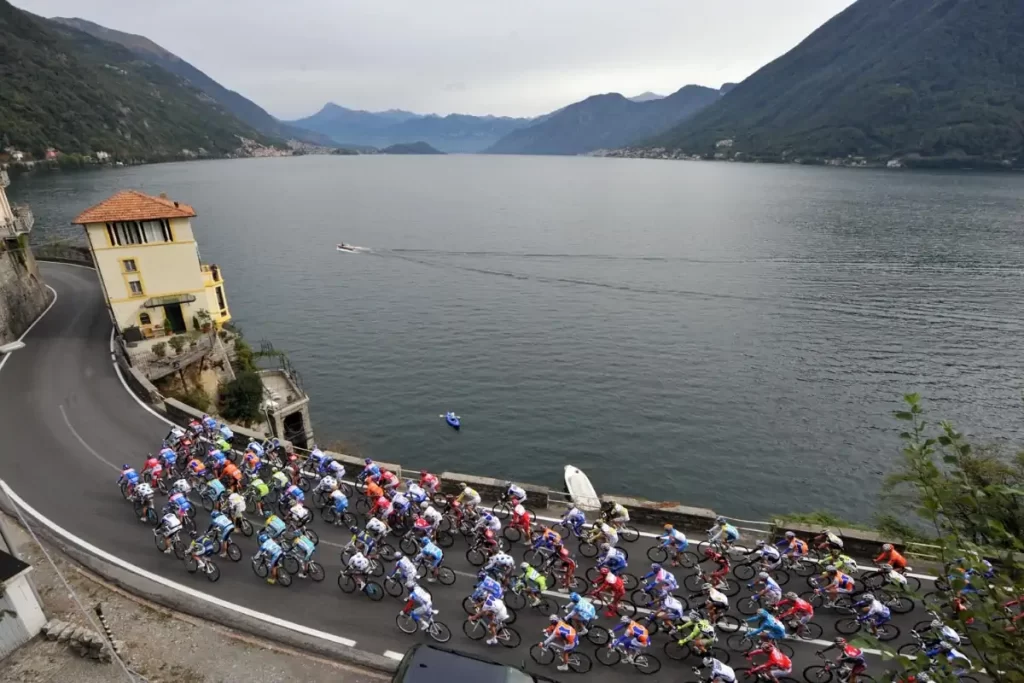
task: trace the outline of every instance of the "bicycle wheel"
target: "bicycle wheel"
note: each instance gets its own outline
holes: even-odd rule
[[[292,583],[292,575],[288,572],[282,568],[279,568],[277,574],[277,583],[283,587],[289,587]]]
[[[320,540],[318,534],[312,529],[306,528],[303,532],[306,537],[313,542],[314,546],[319,545]],[[386,543],[382,545],[387,545]]]
[[[630,600],[621,600],[617,606],[617,613],[621,616],[626,616],[632,618],[636,616],[637,612],[637,608]]]
[[[625,526],[618,530],[619,536],[624,542],[633,543],[639,540],[640,536],[640,533],[636,528]]]
[[[717,589],[727,597],[735,597],[740,591],[740,583],[736,580],[725,577],[718,584]]]
[[[521,643],[521,636],[516,630],[506,625],[503,625],[497,629],[497,638],[501,646],[512,649],[518,647]]]
[[[526,603],[525,597],[522,593],[510,590],[505,593],[504,598],[507,607],[513,610],[520,610],[524,608]]]
[[[315,561],[310,561],[308,569],[308,575],[313,581],[318,583],[323,581],[326,575],[324,567]]]
[[[261,557],[252,561],[253,572],[260,578],[266,578],[269,574],[269,568],[265,559]]]
[[[776,648],[788,657],[794,657],[794,651],[792,647],[787,643],[782,641],[775,641]]]
[[[380,558],[386,562],[396,561],[399,554],[394,547],[389,543],[385,542],[378,545],[377,549],[377,553],[380,557]]]
[[[663,563],[667,561],[668,557],[668,552],[666,548],[662,546],[650,546],[646,552],[647,558],[654,563]]]
[[[463,623],[463,630],[465,635],[472,640],[482,640],[488,633],[488,627],[480,620],[472,621],[468,619]]]
[[[189,573],[195,573],[198,569],[198,561],[195,556],[191,555],[186,556],[184,560],[184,565],[186,569]]]
[[[900,633],[899,627],[891,623],[885,623],[877,627],[877,634],[876,636],[880,641],[885,642],[891,641],[899,637]]]
[[[651,675],[657,673],[661,668],[661,663],[655,656],[647,653],[640,653],[635,656],[633,663],[634,668],[642,674],[647,675]]]
[[[538,664],[545,666],[549,665],[554,661],[555,655],[551,650],[538,644],[534,644],[529,651],[531,658]]]
[[[356,502],[354,506],[356,512],[365,515],[369,512],[371,505],[367,498],[359,498]]]
[[[901,646],[896,650],[898,654],[906,657],[913,658],[917,656],[922,650],[921,645],[917,643],[909,643]]]
[[[737,604],[737,608],[740,613],[749,616],[754,614],[762,607],[758,600],[748,597],[740,600]]]
[[[214,562],[207,560],[207,567],[205,571],[206,578],[211,582],[215,582],[218,581],[221,575],[221,572],[219,568]]]
[[[454,537],[449,531],[438,530],[435,536],[435,543],[442,548],[449,548],[453,546],[454,542]]]
[[[214,505],[214,500],[209,496],[202,496],[201,500],[202,506],[207,512],[212,512]]]
[[[522,539],[523,535],[521,531],[518,527],[513,527],[509,526],[504,528],[502,531],[502,537],[511,543],[517,543]]]
[[[795,633],[798,638],[805,640],[816,640],[821,639],[823,632],[822,626],[812,621],[805,624],[800,628],[797,629]]]
[[[363,591],[372,601],[379,601],[383,599],[384,595],[384,589],[376,582],[372,581],[368,581]]]
[[[446,643],[450,640],[452,635],[448,626],[442,622],[433,621],[427,630],[427,634],[438,643]]]
[[[907,583],[906,587],[908,591],[915,594],[920,592],[921,588],[921,583],[920,579],[915,576],[911,575],[905,575],[906,580],[907,578]]]
[[[796,575],[803,577],[808,577],[814,574],[819,570],[818,565],[802,559],[793,564],[790,568]]]
[[[396,624],[402,632],[410,635],[415,634],[419,629],[418,623],[415,620],[411,615],[403,611],[396,616]]]
[[[394,577],[388,575],[383,582],[383,586],[386,592],[393,597],[400,598],[404,595],[405,588],[401,581]]]
[[[589,627],[585,635],[589,642],[597,646],[602,646],[608,643],[610,636],[609,631],[604,627],[596,624]]]
[[[699,563],[697,556],[694,553],[687,551],[676,553],[674,560],[681,567],[688,569],[696,568]]]
[[[286,555],[283,560],[282,565],[290,574],[297,574],[299,570],[300,566],[299,562],[294,556],[290,555]]]
[[[233,562],[239,562],[242,558],[242,552],[239,546],[232,541],[229,541],[227,548],[227,554],[229,559]]]
[[[418,553],[419,547],[415,540],[410,537],[403,537],[399,542],[399,549],[407,555],[414,555]]]
[[[608,647],[601,647],[596,650],[595,655],[596,660],[601,664],[605,666],[613,666],[621,660],[622,656],[619,650]]]
[[[775,579],[777,583],[781,586],[787,585],[790,580],[790,575],[786,570],[779,568],[769,572]]]
[[[483,550],[477,547],[471,547],[466,552],[466,558],[469,563],[474,566],[479,567],[483,565],[487,559],[487,555],[483,551]]]
[[[539,613],[545,616],[549,616],[558,612],[558,606],[555,601],[546,597],[542,597],[540,603],[534,607]]]
[[[706,579],[702,575],[696,574],[687,575],[683,580],[683,586],[693,593],[699,593]]]
[[[718,616],[715,624],[718,629],[726,633],[733,633],[740,630],[742,623],[737,617],[729,614],[723,614]]]
[[[442,585],[449,586],[454,584],[456,580],[455,572],[447,566],[440,566],[438,573],[438,580]]]
[[[243,517],[240,523],[240,529],[244,536],[248,537],[252,536],[254,532],[254,528],[249,520]]]
[[[579,551],[582,556],[588,558],[592,558],[596,556],[598,552],[597,546],[592,543],[584,541],[581,542],[579,546]]]
[[[546,556],[540,551],[533,549],[528,549],[523,556],[523,561],[525,561],[535,568],[540,568],[544,563]]]
[[[620,575],[623,580],[625,590],[634,590],[639,586],[639,582],[638,578],[634,575],[625,571],[624,573]]]
[[[592,667],[592,663],[589,657],[584,653],[576,651],[572,651],[569,655],[569,667],[571,671],[582,674],[589,672]]]
[[[375,577],[382,577],[384,574],[384,569],[383,564],[379,561],[375,559],[370,559],[370,567],[368,571],[368,575]]]
[[[726,642],[726,646],[733,651],[744,653],[749,652],[755,645],[754,641],[745,633],[734,633],[727,638]]]
[[[883,604],[896,614],[906,614],[912,612],[915,606],[914,600],[908,596],[900,594],[896,594],[885,591],[879,597]]]
[[[668,658],[678,662],[686,659],[691,655],[691,649],[688,643],[680,646],[675,638],[665,643],[663,650]]]
[[[589,567],[585,573],[585,579],[592,584],[597,581],[597,580],[600,575],[599,569],[596,567]]]
[[[742,581],[747,581],[753,578],[756,573],[755,568],[750,564],[739,564],[733,568],[733,573],[736,578]]]
[[[339,588],[346,593],[353,593],[356,588],[355,580],[350,576],[344,573],[339,573],[337,581]]]
[[[840,633],[846,635],[850,635],[860,631],[860,623],[855,617],[842,617],[835,622],[835,630]]]
[[[803,677],[807,683],[830,683],[833,678],[833,674],[831,670],[821,665],[812,665],[805,668],[803,672]]]
[[[653,600],[650,594],[645,590],[641,588],[638,588],[631,593],[631,600],[640,608],[647,608]]]

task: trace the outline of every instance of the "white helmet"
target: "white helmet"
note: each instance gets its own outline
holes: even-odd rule
[[[421,509],[423,510],[427,510],[430,506],[429,502],[424,500],[419,504]]]
[[[710,667],[712,666],[714,662],[714,658],[710,656],[706,656],[702,661],[703,665],[706,667]]]
[[[788,539],[792,539],[795,537],[795,533],[791,531],[786,531],[784,536]]]
[[[628,623],[632,621],[631,617],[624,615],[620,617],[620,622],[624,623]]]
[[[524,561],[520,564],[520,568],[524,570],[530,567],[529,563],[525,561]]]
[[[760,580],[765,581],[769,579],[769,575],[767,572],[761,571],[763,572],[759,572],[758,577]]]
[[[703,592],[708,592],[713,589],[713,585],[710,583],[706,583],[701,586]]]

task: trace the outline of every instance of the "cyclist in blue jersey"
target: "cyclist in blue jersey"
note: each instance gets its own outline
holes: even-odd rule
[[[581,535],[587,522],[585,514],[575,506],[566,511],[563,515],[560,523],[564,526],[572,531],[577,536]]]
[[[176,465],[177,457],[177,453],[171,448],[164,446],[159,452],[157,456],[164,468],[170,470]]]
[[[493,578],[485,575],[477,584],[470,598],[475,602],[482,602],[486,597],[491,596],[500,599],[504,599],[504,590],[501,584]]]
[[[228,546],[230,542],[230,537],[235,528],[232,520],[218,510],[214,510],[211,514],[211,523],[206,531],[207,535],[212,535],[220,541],[221,552],[219,557],[227,557],[228,553]]]
[[[404,586],[410,590],[416,585],[417,579],[417,572],[416,567],[410,559],[404,555],[399,555],[396,561],[394,569],[390,575],[390,577],[399,579]]]
[[[358,482],[361,483],[368,478],[379,479],[381,474],[380,468],[371,458],[366,458],[364,461],[364,467],[357,478]]]
[[[420,539],[421,550],[416,558],[416,562],[422,562],[428,569],[427,581],[431,583],[437,581],[438,570],[443,559],[443,554],[442,550],[431,542],[429,538],[424,537]]]
[[[757,576],[757,581],[750,586],[756,589],[756,597],[763,605],[774,606],[781,600],[782,594],[782,590],[779,584],[767,572],[761,571]]]
[[[659,546],[665,548],[670,548],[677,553],[681,553],[687,550],[688,546],[688,541],[684,533],[674,528],[673,524],[665,524],[663,528],[664,530],[663,534],[658,537]]]
[[[347,510],[349,505],[349,499],[340,489],[336,489],[330,493],[329,497],[335,513],[335,525],[340,526],[343,522],[343,517]]]
[[[410,615],[415,622],[419,624],[421,630],[427,630],[429,619],[423,618],[429,616],[438,614],[438,610],[433,609],[432,604],[432,597],[429,592],[416,584],[410,592],[409,598],[405,606],[402,611]]]
[[[650,588],[649,592],[653,595],[661,596],[675,591],[679,588],[675,575],[663,568],[661,564],[654,562],[651,566],[651,571],[642,577],[641,582],[650,584]]]
[[[715,521],[715,525],[708,532],[709,540],[719,542],[724,548],[728,548],[739,540],[740,535],[738,529],[727,521],[724,516],[718,516]]]
[[[283,550],[279,544],[265,532],[261,532],[257,537],[260,546],[256,557],[257,561],[260,557],[266,558],[269,571],[266,581],[270,584],[276,583],[278,571],[278,567],[283,557]]]
[[[286,509],[290,507],[292,503],[297,502],[304,505],[304,493],[301,488],[293,484],[289,484],[280,495],[280,499]]]
[[[778,619],[765,609],[761,608],[755,615],[746,619],[747,623],[760,623],[757,627],[747,632],[747,636],[753,641],[759,636],[763,636],[774,641],[784,639],[786,635],[785,627]]]
[[[126,497],[130,497],[134,493],[134,489],[139,480],[139,476],[137,472],[127,464],[124,464],[120,475],[117,481],[119,487],[123,485],[125,488],[125,493]]]
[[[219,510],[222,499],[225,498],[226,489],[220,480],[216,479],[212,479],[207,482],[207,487],[208,493],[205,495],[212,500],[214,509]]]
[[[868,624],[872,635],[878,636],[877,630],[879,626],[888,622],[891,618],[891,614],[889,608],[878,600],[872,593],[865,593],[860,596],[854,605],[855,609],[859,609],[862,613],[857,616],[858,622]]]
[[[350,526],[349,530],[353,535],[352,541],[355,547],[356,551],[368,555],[372,554],[376,547],[377,541],[376,536],[372,533],[362,530],[355,526]]]
[[[613,574],[618,575],[622,573],[627,567],[627,560],[625,554],[619,549],[605,543],[600,546],[601,552],[596,559],[596,568],[607,567]]]
[[[589,599],[580,596],[578,593],[572,592],[569,596],[570,603],[567,607],[565,618],[577,631],[580,636],[586,635],[589,625],[597,619],[596,609]]]

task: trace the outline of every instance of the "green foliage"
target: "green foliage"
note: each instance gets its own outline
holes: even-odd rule
[[[190,348],[195,348],[197,345],[199,340],[202,336],[201,332],[197,330],[192,330],[194,331],[189,332],[187,337]]]
[[[212,404],[210,396],[200,387],[195,387],[186,391],[178,391],[170,392],[170,396],[194,408],[203,412],[207,412]]]
[[[254,353],[252,349],[244,339],[238,336],[235,340],[235,345],[236,359],[234,363],[235,370],[238,372],[254,372],[258,369],[255,364],[254,359]]]
[[[845,157],[849,155],[881,160],[900,155],[908,165],[947,166],[998,166],[1003,162],[1018,163],[1024,148],[1024,94],[1018,80],[1024,69],[1024,17],[1019,0],[944,0],[940,2],[883,2],[860,0],[829,21],[789,52],[760,69],[715,104],[649,143],[653,146],[664,146],[699,154],[714,154],[716,140],[734,139],[730,152],[743,152],[750,158],[791,161],[801,157]]]
[[[162,341],[153,345],[152,348],[153,353],[159,358],[164,358],[167,353],[167,343]]]
[[[174,349],[176,355],[181,353],[186,343],[186,338],[181,335],[175,335],[168,340],[168,344]]]
[[[259,420],[262,414],[261,409],[263,394],[263,386],[259,376],[251,370],[245,370],[238,373],[235,379],[221,384],[219,392],[219,411],[222,416],[231,421],[247,425]]]
[[[1009,632],[1002,604],[1024,593],[1024,567],[1019,554],[1024,548],[1021,532],[1021,504],[1024,497],[1024,463],[1020,454],[1011,461],[990,450],[973,448],[950,422],[928,423],[918,394],[908,394],[904,398],[906,409],[895,413],[896,418],[909,424],[901,436],[903,441],[902,460],[899,470],[889,478],[886,485],[890,495],[900,496],[934,531],[940,559],[951,577],[952,591],[958,594],[969,582],[977,592],[967,596],[966,610],[958,616],[961,628],[970,628],[971,644],[980,655],[989,674],[996,681],[1024,681],[1024,629]],[[895,659],[896,664],[912,672],[922,671],[930,665],[924,656],[915,660]],[[979,575],[985,571],[980,558],[991,559],[998,567],[996,577],[988,581]],[[933,677],[943,680],[956,680],[952,673],[943,664]],[[956,567],[972,569],[979,573],[969,580]]]
[[[445,154],[425,142],[420,141],[412,143],[400,143],[388,146],[379,151],[383,154],[408,154],[431,155]]]
[[[223,110],[215,102],[176,75],[141,60],[129,49],[62,25],[27,14],[0,0],[0,127],[0,132],[16,147],[31,152],[35,158],[43,158],[49,146],[68,154],[59,163],[75,166],[85,163],[81,156],[103,150],[118,158],[158,160],[182,157],[183,148],[198,153],[201,147],[212,155],[225,155],[240,147],[239,135],[265,142],[270,141]]]
[[[165,318],[163,326],[164,332],[166,335],[170,335],[173,331],[173,326],[170,320]]]

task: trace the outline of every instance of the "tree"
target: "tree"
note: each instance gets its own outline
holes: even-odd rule
[[[185,337],[180,335],[172,336],[168,341],[169,345],[174,349],[176,355],[180,354],[184,347],[186,343]]]
[[[1024,565],[1020,554],[1024,547],[1021,535],[1022,516],[1021,505],[1024,500],[1024,458],[1019,454],[1012,461],[987,448],[978,453],[949,422],[928,423],[918,394],[905,395],[907,410],[895,412],[895,418],[911,424],[901,435],[904,444],[900,469],[885,482],[890,495],[903,495],[934,533],[938,556],[948,577],[946,591],[947,609],[957,605],[963,609],[953,618],[960,623],[954,626],[969,632],[972,646],[978,652],[989,676],[998,682],[1024,682],[1024,621],[1011,628],[1003,604],[1024,594]],[[896,665],[913,674],[930,668],[928,658],[920,653],[915,660],[895,659]],[[931,671],[933,678],[955,681],[956,677],[949,668]],[[986,561],[996,566],[992,575]]]
[[[249,369],[238,373],[235,379],[224,383],[220,386],[219,409],[220,414],[229,420],[239,422],[246,425],[258,421],[262,415],[261,410],[263,398],[263,385],[259,375]]]

